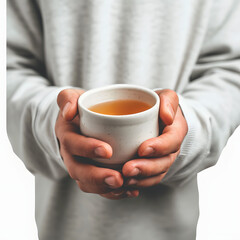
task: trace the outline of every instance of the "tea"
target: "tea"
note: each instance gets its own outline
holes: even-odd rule
[[[88,109],[90,110],[97,113],[108,115],[126,115],[138,113],[146,110],[150,109],[152,106],[144,102],[138,100],[126,99],[122,99],[118,100],[115,100],[103,102],[92,106]]]

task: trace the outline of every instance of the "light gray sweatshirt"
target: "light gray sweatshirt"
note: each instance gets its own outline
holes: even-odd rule
[[[197,172],[215,164],[229,137],[240,122],[240,0],[234,0],[91,0],[9,0],[7,16],[8,52],[7,90],[8,100],[8,135],[16,154],[21,158],[28,169],[36,176],[36,220],[40,240],[114,240],[156,240],[195,240],[197,219],[199,215],[198,205]],[[142,190],[139,198],[114,201],[105,199],[97,195],[83,193],[69,176],[60,155],[54,129],[59,110],[56,101],[57,94],[63,89],[70,86],[88,89],[115,83],[127,83],[140,85],[150,88],[170,88],[178,93],[181,107],[190,128],[182,146],[180,154],[161,183],[156,186]]]

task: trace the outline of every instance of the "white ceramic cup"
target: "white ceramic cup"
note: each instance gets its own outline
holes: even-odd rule
[[[87,91],[81,95],[78,101],[78,105],[80,117],[80,130],[83,135],[95,138],[106,142],[110,144],[113,150],[113,156],[109,159],[102,159],[98,158],[92,159],[101,166],[116,168],[137,156],[137,150],[141,143],[148,139],[159,136],[159,108],[160,100],[158,95],[152,90],[140,86],[124,84],[116,84],[114,85],[110,85],[105,87],[97,88]],[[119,99],[130,99],[142,101],[151,105],[152,107],[145,111],[128,115],[106,115],[97,113],[89,110],[88,108],[96,104],[108,101],[117,100]]]

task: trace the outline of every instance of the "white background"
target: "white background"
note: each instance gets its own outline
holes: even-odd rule
[[[0,192],[0,240],[37,240],[37,231],[34,216],[34,202],[35,198],[34,189],[34,178],[25,168],[22,162],[15,155],[12,150],[6,134],[6,129],[5,110],[6,112],[5,101],[6,96],[5,89],[5,14],[5,2],[0,0],[0,35],[1,39],[0,52],[0,79],[1,83],[0,92],[0,150],[1,157]],[[199,174],[200,210],[200,217],[198,227],[198,235],[197,240],[240,240],[240,234],[239,226],[240,218],[240,176],[239,172],[240,164],[240,129],[239,127],[230,139],[219,160],[216,166],[206,170]]]

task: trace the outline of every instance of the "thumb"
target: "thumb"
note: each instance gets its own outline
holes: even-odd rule
[[[58,95],[57,100],[58,105],[60,109],[60,112],[65,120],[70,121],[77,115],[78,111],[78,99],[80,96],[84,91],[85,90],[79,89],[64,89],[66,90],[62,90]]]
[[[172,90],[168,89],[163,89],[165,90],[160,90],[156,91],[160,98],[160,107],[159,112],[160,118],[166,126],[167,125],[171,125],[173,122],[178,108],[179,102],[179,100],[176,92]]]

